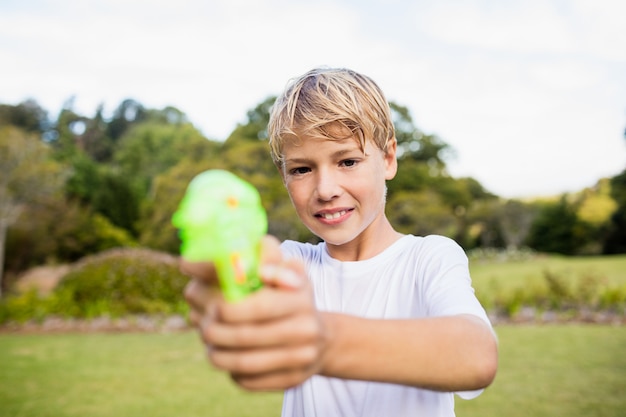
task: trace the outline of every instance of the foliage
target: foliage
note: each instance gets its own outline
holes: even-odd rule
[[[403,162],[408,160],[421,163],[427,166],[432,176],[440,175],[445,169],[445,161],[451,152],[451,147],[435,135],[427,135],[420,131],[415,125],[409,111],[406,107],[393,102],[389,102],[394,124],[397,142],[398,142],[398,159]]]
[[[113,142],[117,142],[130,127],[145,120],[147,116],[145,107],[140,103],[133,99],[124,99],[115,110],[112,118],[107,125],[106,132]]]
[[[10,321],[21,323],[34,320],[37,321],[42,321],[45,317],[49,315],[48,301],[39,295],[36,289],[31,289],[17,296],[9,296],[0,301],[0,324]]]
[[[524,202],[517,200],[503,200],[495,198],[485,198],[475,203],[470,205],[464,220],[469,226],[465,237],[466,247],[473,249],[477,247],[485,249],[501,248],[514,251],[525,248],[531,228],[535,221],[539,210],[537,204]]]
[[[297,218],[277,170],[269,157],[266,127],[275,97],[271,95],[249,110],[245,121],[237,125],[224,141],[208,140],[190,123],[183,112],[175,108],[151,109],[132,99],[123,100],[108,119],[101,105],[91,117],[75,112],[72,97],[64,105],[56,120],[49,120],[45,111],[33,99],[15,106],[0,104],[1,136],[11,135],[13,144],[36,143],[39,157],[14,169],[3,168],[3,172],[30,174],[37,181],[57,180],[57,185],[42,187],[53,192],[35,198],[37,187],[21,187],[30,190],[17,205],[22,215],[10,225],[7,236],[7,270],[11,276],[28,267],[39,263],[72,261],[101,249],[139,242],[142,246],[177,253],[178,241],[170,219],[190,179],[203,170],[217,168],[229,170],[249,181],[260,190],[269,219],[269,231],[280,239],[294,239],[313,242],[318,240]],[[500,248],[529,246],[538,251],[574,254],[626,253],[626,175],[622,174],[576,194],[564,196],[560,201],[520,201],[499,199],[473,178],[454,178],[448,174],[446,164],[454,152],[440,137],[422,132],[416,125],[407,107],[391,102],[391,108],[399,147],[397,176],[388,183],[388,214],[395,226],[404,232],[445,234],[455,239],[465,248]]]
[[[77,260],[83,256],[116,247],[129,247],[137,245],[136,241],[127,230],[115,226],[105,217],[99,214],[75,201],[68,201],[50,198],[36,206],[28,206],[9,231],[7,238],[7,270],[13,275],[30,267],[47,263],[70,262]]]
[[[545,256],[527,249],[499,251],[479,249],[468,252],[473,283],[478,298],[488,311],[498,314],[502,314],[515,318],[525,309],[539,315],[545,312],[579,315],[611,312],[618,315],[626,314],[626,274],[626,256],[572,257]]]
[[[494,298],[488,302],[489,306],[495,312],[503,313],[508,316],[514,317],[519,314],[523,307],[531,308],[538,314],[545,311],[561,313],[569,312],[577,316],[586,311],[613,311],[620,315],[626,313],[624,306],[626,302],[626,285],[617,286],[609,286],[603,277],[591,274],[585,275],[576,280],[572,280],[568,277],[550,270],[544,270],[542,274],[543,282],[535,283],[520,286],[513,291],[501,292],[494,280]]]
[[[94,317],[106,314],[117,316],[142,313],[171,313],[182,304],[183,289],[188,279],[178,271],[178,259],[169,255],[143,249],[115,249],[84,259],[63,278],[53,296],[64,301],[56,306],[59,310],[50,312],[55,314],[83,317]]]
[[[569,315],[583,318],[590,314],[626,314],[626,256],[582,257],[546,257],[526,249],[520,250],[509,249],[504,251],[477,249],[468,253],[474,288],[480,301],[490,313],[516,318],[526,310],[538,316],[548,312],[559,315]],[[63,282],[50,297],[41,297],[35,292],[10,295],[0,305],[0,321],[40,320],[52,314],[74,317],[119,316],[141,313],[170,313],[184,310],[182,291],[186,278],[179,273],[176,258],[165,253],[139,249],[116,249],[82,259],[64,278]]]
[[[140,202],[143,196],[138,189],[136,182],[129,181],[127,176],[117,171],[105,170],[101,176],[101,187],[95,192],[93,197],[92,206],[95,211],[108,219],[112,224],[125,230],[133,235],[137,235],[136,224],[139,219],[140,211]]]
[[[543,252],[557,253],[567,255],[574,255],[583,246],[584,242],[580,240],[584,236],[579,236],[577,228],[578,222],[575,209],[568,202],[564,195],[557,203],[546,203],[539,213],[537,218],[531,228],[528,245],[535,250]]]
[[[612,183],[618,184],[615,188],[619,190],[619,176],[612,180],[602,179],[593,187],[587,188],[578,193],[570,195],[564,194],[556,201],[545,201],[540,204],[537,216],[533,222],[526,243],[534,249],[539,251],[572,255],[584,254],[589,255],[595,255],[603,253],[611,253],[606,248],[619,224],[620,211],[619,200],[619,191],[613,192]]]
[[[42,198],[54,194],[59,188],[63,168],[48,159],[48,147],[38,139],[35,135],[27,133],[21,129],[13,126],[1,126],[0,131],[0,171],[2,175],[0,179],[0,297],[3,289],[3,280],[5,245],[8,228],[14,224],[23,210],[29,205],[37,205]]]
[[[0,104],[0,126],[13,126],[19,128],[28,133],[42,133],[48,126],[48,118],[47,113],[35,100],[29,99],[15,106]]]
[[[198,160],[211,157],[211,152],[215,149],[191,124],[166,124],[154,122],[146,122],[131,126],[120,139],[114,155],[115,165],[126,178],[136,181],[140,184],[145,194],[150,188],[152,179],[163,172],[185,159]]]
[[[254,108],[247,112],[247,120],[245,124],[238,124],[225,141],[225,148],[235,147],[242,142],[256,142],[260,140],[265,140],[268,138],[267,133],[267,125],[269,121],[270,110],[276,99],[276,96],[270,96],[260,103]]]
[[[171,218],[184,194],[187,185],[195,175],[211,168],[210,161],[196,161],[198,162],[181,163],[162,173],[154,178],[150,197],[145,200],[142,209],[141,222],[138,227],[141,232],[140,237],[140,244],[172,253],[177,253],[180,243],[177,233],[171,222]]]
[[[70,158],[67,162],[69,169],[69,174],[65,186],[65,192],[67,197],[72,200],[77,200],[84,204],[91,204],[95,199],[95,193],[102,187],[101,172],[101,166],[95,161],[84,154],[76,154]]]
[[[582,221],[594,227],[599,227],[606,224],[617,209],[617,202],[611,196],[611,185],[607,178],[599,181],[593,189],[589,188],[582,191],[578,199],[579,200],[577,213],[577,217]]]
[[[143,249],[126,249],[109,250],[83,259],[75,265],[62,279],[60,283],[49,296],[42,296],[33,290],[7,297],[0,305],[0,322],[11,320],[21,322],[29,320],[42,320],[45,316],[53,315],[65,317],[90,318],[105,316],[117,317],[138,314],[168,314],[186,312],[186,306],[183,299],[183,290],[188,278],[179,272],[177,258],[167,254]]]
[[[611,188],[611,197],[617,202],[617,208],[611,217],[608,232],[605,240],[603,249],[604,253],[626,253],[626,169],[624,171],[610,180]]]
[[[430,189],[422,192],[402,193],[397,193],[388,201],[387,208],[388,216],[390,220],[400,232],[422,236],[432,234],[439,234],[449,236],[457,234],[455,217],[450,208],[443,203],[441,197]]]

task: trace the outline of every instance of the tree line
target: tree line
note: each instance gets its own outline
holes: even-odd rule
[[[0,104],[0,274],[4,271],[6,278],[0,288],[6,288],[21,271],[36,265],[72,262],[85,256],[115,247],[144,247],[176,254],[179,246],[177,232],[171,224],[171,218],[190,180],[201,171],[215,168],[230,170],[255,185],[260,191],[269,219],[269,231],[281,239],[295,239],[314,242],[316,238],[299,222],[269,154],[266,130],[270,109],[276,97],[269,97],[247,112],[246,122],[240,124],[223,140],[206,138],[178,108],[151,109],[132,99],[123,100],[108,118],[101,105],[92,117],[77,113],[70,99],[54,120],[34,99],[16,105]],[[474,178],[453,178],[445,168],[454,150],[436,135],[424,133],[416,126],[408,109],[392,101],[391,106],[397,132],[399,168],[397,177],[388,183],[388,217],[399,231],[418,235],[441,234],[454,238],[467,250],[478,248],[524,248],[567,255],[626,253],[626,170],[611,178],[601,179],[594,187],[548,199],[528,201],[503,199],[487,190]]]

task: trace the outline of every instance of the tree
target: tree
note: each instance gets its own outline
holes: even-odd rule
[[[35,100],[29,99],[15,106],[2,104],[0,106],[0,126],[7,125],[11,125],[20,128],[26,132],[31,133],[43,133],[48,127],[49,122],[48,120],[47,113]]]
[[[576,213],[580,224],[580,228],[585,232],[585,237],[587,244],[582,248],[581,253],[592,255],[597,255],[601,254],[611,231],[612,221],[612,217],[618,208],[618,203],[611,197],[611,185],[610,180],[605,178],[598,181],[594,187],[587,188],[578,193],[576,197],[577,210]]]
[[[98,190],[102,187],[101,172],[101,166],[86,155],[80,153],[75,155],[67,162],[70,173],[65,184],[65,189],[66,197],[71,200],[76,200],[87,205],[92,203]]]
[[[267,126],[269,122],[270,110],[276,99],[276,96],[270,96],[260,103],[255,108],[248,110],[246,123],[238,125],[228,137],[224,143],[226,149],[235,145],[243,141],[252,141],[267,140]]]
[[[452,236],[458,234],[458,224],[451,208],[443,203],[440,196],[433,190],[426,190],[421,192],[399,192],[389,199],[387,206],[387,212],[390,221],[399,232],[420,235],[439,234],[448,236]]]
[[[423,163],[428,166],[431,175],[438,175],[444,172],[446,164],[445,160],[452,151],[449,145],[434,135],[427,135],[420,131],[415,125],[408,109],[394,102],[389,102],[398,145],[398,160],[410,160]]]
[[[499,225],[504,239],[508,248],[517,249],[521,248],[528,236],[533,222],[536,216],[536,207],[518,200],[507,200],[498,210]]]
[[[95,211],[105,216],[112,224],[125,230],[134,236],[137,236],[136,223],[139,219],[140,211],[140,202],[143,196],[137,189],[136,184],[128,180],[127,176],[115,170],[104,167],[100,178],[102,186],[96,190],[93,196],[92,206]]]
[[[608,235],[604,243],[603,252],[609,254],[626,253],[626,169],[622,173],[610,179],[611,191],[611,196],[618,206],[611,217]]]
[[[161,133],[171,132],[175,140],[170,144],[163,147],[162,151],[169,151],[170,156],[175,155],[173,160],[162,159],[157,155],[146,155],[146,164],[151,160],[160,161],[161,168],[152,172],[150,180],[149,192],[145,195],[142,202],[140,216],[137,228],[140,234],[140,243],[149,247],[174,253],[178,252],[179,241],[175,230],[171,223],[171,218],[177,207],[188,184],[194,176],[205,170],[217,168],[228,169],[221,151],[222,144],[205,139],[190,123],[174,128],[170,126]],[[141,165],[140,161],[126,153],[126,162]]]
[[[107,124],[103,116],[103,106],[100,104],[93,119],[85,120],[84,132],[78,138],[81,149],[95,161],[100,162],[109,162],[112,156],[114,149],[114,145],[113,141],[107,134]]]
[[[113,158],[113,163],[129,180],[136,181],[140,186],[143,193],[148,192],[152,179],[174,166],[184,159],[204,159],[210,157],[212,152],[216,147],[201,134],[195,127],[188,123],[184,124],[167,124],[157,121],[147,121],[133,126],[118,141],[117,148]]]
[[[129,247],[136,246],[136,242],[130,234],[125,230],[112,224],[108,219],[88,206],[77,201],[51,196],[35,204],[27,205],[19,218],[10,229],[7,236],[6,259],[6,271],[17,272],[24,270],[30,267],[49,263],[64,262],[73,262],[87,255],[92,254],[115,247]],[[5,279],[9,278],[8,274]]]
[[[121,138],[122,136],[132,125],[142,121],[146,118],[146,110],[142,104],[132,99],[125,99],[116,109],[113,114],[113,116],[107,126],[107,135],[114,142]]]
[[[55,158],[62,162],[69,160],[75,156],[80,150],[78,135],[81,134],[86,123],[86,118],[74,112],[71,108],[73,102],[69,101],[66,105],[60,112],[56,122],[55,129],[56,133],[54,139],[49,142],[53,147]]]
[[[464,247],[471,248],[475,247],[496,248],[504,248],[506,244],[501,228],[500,220],[498,216],[502,203],[497,199],[484,199],[475,201],[465,215],[466,226],[465,235],[463,241]]]
[[[577,232],[578,219],[576,213],[576,208],[568,202],[567,195],[563,195],[557,202],[548,202],[541,208],[537,217],[531,227],[528,240],[528,244],[532,249],[543,252],[556,253],[567,255],[574,255],[583,245]]]
[[[48,148],[37,135],[29,134],[14,126],[0,127],[0,171],[2,175],[0,179],[0,297],[2,293],[2,282],[4,267],[4,258],[7,230],[16,220],[26,205],[34,203],[44,195],[52,193],[60,189],[62,177],[60,167],[49,159]]]

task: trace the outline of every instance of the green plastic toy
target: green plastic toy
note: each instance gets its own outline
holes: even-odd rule
[[[209,261],[215,264],[220,285],[226,300],[231,301],[240,300],[261,287],[262,283],[258,274],[258,266],[260,250],[260,240],[267,232],[267,216],[261,204],[261,198],[255,187],[230,172],[223,170],[208,170],[197,175],[189,184],[185,194],[172,218],[173,225],[178,228],[181,241],[181,256],[190,261]]]

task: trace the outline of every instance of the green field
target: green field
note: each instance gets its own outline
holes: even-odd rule
[[[112,416],[116,417],[159,416],[211,417],[276,416],[280,414],[281,394],[253,394],[240,391],[225,375],[213,371],[205,360],[201,345],[194,332],[179,333],[67,334],[0,334],[0,417],[27,417]],[[542,326],[498,325],[496,329],[500,340],[500,365],[496,382],[480,397],[471,401],[457,400],[457,416],[532,416],[536,417],[623,416],[626,407],[626,327],[572,325]]]
[[[280,393],[247,393],[237,388],[226,375],[213,371],[207,363],[195,332],[177,333],[138,333],[0,334],[0,417],[141,416],[229,417],[279,416],[282,398]],[[626,326],[569,324],[549,325],[524,325],[500,324],[495,327],[500,341],[500,365],[496,381],[483,395],[472,401],[457,400],[457,415],[483,417],[550,416],[587,417],[626,416]],[[614,313],[623,318],[626,292],[626,255],[605,257],[536,257],[524,260],[472,259],[470,266],[477,295],[488,308],[500,299],[514,300],[517,293],[526,297],[543,296],[551,291],[546,280],[546,271],[556,277],[556,283],[569,287],[563,297],[588,297],[592,303],[596,294],[614,294],[619,307]]]
[[[470,267],[473,283],[477,296],[487,309],[491,309],[498,305],[508,307],[517,303],[537,307],[550,308],[550,304],[567,304],[592,308],[603,308],[623,313],[626,305],[626,255],[616,255],[614,256],[576,257],[550,256],[535,256],[530,259],[501,261],[497,259],[470,259]]]
[[[544,271],[549,271],[575,281],[585,278],[593,277],[605,285],[619,286],[626,285],[626,255],[577,257],[552,256],[537,256],[529,260],[510,261],[499,261],[495,259],[483,260],[477,259],[470,262],[472,277],[477,290],[487,291],[497,280],[497,285],[507,288],[514,288],[532,283],[539,284]]]

